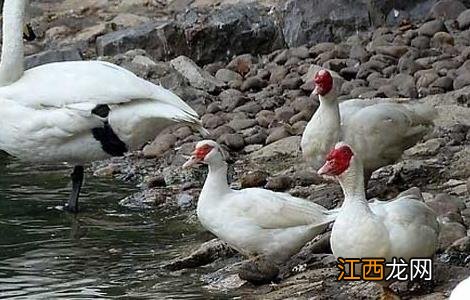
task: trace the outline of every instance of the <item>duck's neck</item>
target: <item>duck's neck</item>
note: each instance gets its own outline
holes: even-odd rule
[[[364,184],[363,168],[361,163],[357,159],[353,159],[347,171],[339,177],[339,182],[342,188],[345,197],[343,205],[344,210],[353,206],[357,208],[361,208],[368,212],[372,213],[368,204],[365,193]]]
[[[201,193],[201,197],[211,196],[222,195],[230,190],[227,180],[227,163],[224,161],[217,161],[209,164],[209,171]],[[215,197],[213,197],[206,197],[211,199]]]
[[[2,32],[3,30],[2,49],[0,67],[0,86],[8,85],[18,80],[22,75],[24,71],[24,59],[23,36],[23,26],[25,10],[25,4],[26,0],[4,0],[3,13],[3,25]]]

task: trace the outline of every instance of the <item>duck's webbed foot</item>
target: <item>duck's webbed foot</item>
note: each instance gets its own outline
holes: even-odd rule
[[[393,290],[388,287],[382,286],[383,290],[382,294],[380,298],[380,300],[399,300],[401,299]]]
[[[246,262],[241,266],[238,274],[240,278],[256,285],[266,284],[268,283],[275,282],[279,273],[279,269],[277,265],[273,262],[263,257],[260,256],[255,258],[251,259]]]

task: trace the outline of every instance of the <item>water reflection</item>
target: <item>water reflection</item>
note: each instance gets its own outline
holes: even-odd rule
[[[166,273],[159,268],[163,260],[174,257],[188,248],[200,242],[198,230],[184,222],[184,217],[167,216],[156,211],[130,211],[117,205],[119,200],[136,191],[133,186],[111,180],[92,178],[86,181],[82,194],[81,203],[83,210],[77,217],[54,209],[66,200],[69,192],[68,181],[69,168],[64,165],[45,167],[25,164],[2,157],[0,164],[0,299],[12,298],[19,299],[79,299],[102,298],[144,299],[219,298],[223,295],[209,294],[201,285],[198,271]]]

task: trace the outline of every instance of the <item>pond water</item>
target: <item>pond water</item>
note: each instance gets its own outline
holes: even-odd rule
[[[198,229],[184,222],[184,217],[174,216],[154,210],[134,211],[119,206],[118,201],[137,190],[134,186],[110,179],[95,178],[88,174],[82,194],[81,203],[83,211],[76,216],[54,209],[67,199],[70,187],[68,176],[70,169],[66,166],[40,167],[18,162],[10,158],[1,157],[0,162],[0,299],[98,299],[102,298],[123,299],[191,299],[228,298],[223,294],[215,294],[202,287],[201,275],[205,271],[196,269],[183,272],[165,272],[160,267],[163,262],[174,257],[202,241],[202,236]]]

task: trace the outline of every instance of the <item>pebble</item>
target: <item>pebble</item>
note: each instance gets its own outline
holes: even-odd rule
[[[240,134],[236,133],[232,134],[226,134],[220,137],[221,141],[225,144],[231,149],[237,151],[243,149],[244,145],[245,147],[245,142],[243,138]]]
[[[267,86],[267,81],[266,81],[261,78],[257,76],[253,76],[246,79],[242,84],[240,88],[241,91],[255,90],[259,90]]]
[[[459,29],[463,30],[469,28],[470,26],[470,9],[464,10],[466,11],[461,12],[457,19],[457,24],[458,22]]]
[[[266,171],[256,170],[245,175],[241,176],[240,181],[242,189],[243,188],[257,187],[264,186],[267,182],[267,178],[269,175]]]
[[[279,126],[272,129],[266,140],[266,144],[270,144],[274,142],[278,141],[287,137],[291,136],[291,135],[287,129],[283,126]]]
[[[268,179],[264,188],[276,191],[284,191],[288,189],[292,186],[293,182],[292,178],[287,176],[275,176],[277,177],[272,177]]]

